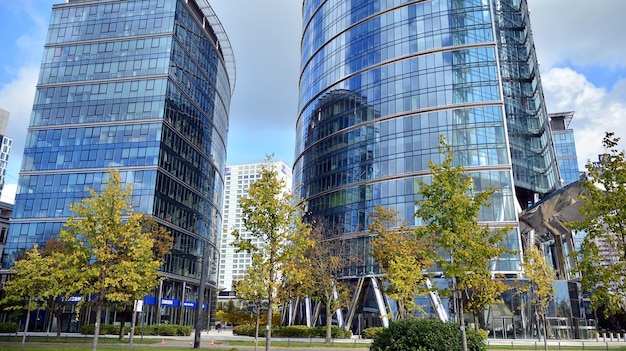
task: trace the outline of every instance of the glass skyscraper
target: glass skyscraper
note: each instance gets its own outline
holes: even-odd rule
[[[346,322],[356,331],[365,326],[379,325],[386,314],[385,303],[376,278],[380,271],[369,255],[369,215],[377,204],[397,211],[401,220],[418,225],[415,217],[416,179],[429,180],[428,161],[439,162],[438,139],[441,134],[451,144],[457,164],[462,165],[473,179],[476,191],[492,189],[491,206],[482,210],[480,220],[492,227],[514,226],[502,245],[520,251],[523,239],[518,229],[518,212],[557,187],[556,163],[525,0],[304,0],[301,69],[299,85],[299,112],[297,120],[296,155],[293,174],[297,192],[306,201],[310,217],[321,216],[343,228],[343,238],[356,258],[343,277],[352,283],[360,296],[348,310]],[[520,277],[520,254],[497,258],[492,265],[493,272],[511,278]]]
[[[9,267],[20,252],[55,237],[70,214],[67,206],[88,196],[88,188],[99,192],[109,169],[117,169],[127,184],[132,184],[135,210],[148,214],[174,234],[174,246],[163,267],[166,278],[154,292],[145,298],[144,321],[149,324],[164,323],[193,325],[195,312],[198,307],[200,282],[206,281],[205,303],[215,303],[219,254],[217,247],[220,227],[230,101],[235,83],[234,57],[226,34],[207,0],[70,0],[53,7],[25,148],[10,230],[2,262],[3,267]],[[208,261],[202,266],[203,252]],[[58,321],[64,330],[66,321]]]

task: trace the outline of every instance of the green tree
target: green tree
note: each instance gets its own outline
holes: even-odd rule
[[[267,279],[269,276],[268,267],[263,264],[264,259],[260,252],[257,252],[252,255],[252,264],[247,268],[244,276],[237,279],[233,283],[238,299],[254,307],[255,315],[255,351],[257,351],[260,320],[260,314],[263,302],[266,297],[266,288],[268,284]]]
[[[553,269],[539,249],[533,247],[526,249],[524,255],[524,261],[521,265],[525,275],[528,279],[526,286],[521,290],[529,293],[530,297],[530,301],[533,306],[538,318],[538,326],[543,330],[544,348],[546,351],[548,350],[547,341],[547,327],[546,318],[547,310],[551,301],[553,300],[555,292],[552,283],[556,279],[556,275]]]
[[[96,316],[96,323],[93,342],[93,351],[97,350],[98,338],[103,306],[105,302],[115,302],[128,303],[142,297],[159,283],[161,260],[155,258],[153,252],[154,242],[152,234],[142,231],[142,214],[133,212],[131,186],[124,187],[117,171],[111,170],[107,182],[100,195],[90,188],[90,197],[71,205],[70,209],[74,213],[67,221],[59,234],[59,240],[66,244],[71,254],[64,257],[69,264],[69,271],[75,283],[74,289],[80,292],[83,297],[95,296]]]
[[[385,292],[398,303],[398,319],[405,319],[412,311],[422,310],[415,302],[417,297],[428,292],[426,285],[428,277],[424,272],[434,264],[433,253],[437,250],[431,245],[432,241],[425,237],[417,237],[416,232],[408,224],[401,221],[397,218],[399,212],[377,205],[374,212],[370,214],[372,222],[369,231],[374,237],[371,244],[373,256],[384,274],[383,279],[388,282],[385,288]]]
[[[501,289],[496,289],[475,293],[487,280],[494,284],[501,284],[498,280],[492,280],[489,264],[490,260],[513,252],[500,245],[510,228],[491,228],[478,222],[481,208],[488,206],[493,191],[475,191],[472,177],[465,173],[465,169],[461,165],[454,166],[452,149],[441,136],[439,149],[444,158],[439,166],[430,161],[429,165],[432,175],[431,182],[418,181],[418,193],[422,198],[415,203],[419,206],[415,214],[425,225],[416,228],[417,237],[431,237],[438,250],[439,256],[434,260],[444,276],[453,282],[453,291],[457,301],[463,348],[467,350],[464,315],[464,303],[472,304],[476,298],[484,299],[488,298],[483,293],[489,292],[494,299],[507,289],[503,283]],[[448,290],[441,290],[442,295]]]
[[[581,196],[583,203],[580,212],[584,220],[571,224],[574,229],[587,233],[576,256],[580,258],[579,269],[582,274],[581,283],[583,290],[590,294],[590,302],[592,309],[598,310],[602,309],[606,317],[612,314],[625,311],[626,291],[626,282],[623,278],[626,274],[626,163],[624,151],[618,151],[618,143],[620,139],[612,133],[607,132],[602,142],[606,152],[600,158],[598,163],[587,162],[588,179],[580,181],[585,191]],[[611,259],[611,263],[607,265],[607,259]],[[612,251],[606,252],[609,247]]]
[[[336,239],[328,239],[332,237],[337,237],[337,228],[322,218],[316,218],[311,224],[310,238],[312,244],[305,253],[305,259],[300,261],[303,267],[295,271],[305,275],[299,280],[308,282],[308,294],[312,299],[321,303],[326,308],[326,325],[325,343],[330,343],[332,336],[332,317],[336,310],[348,306],[350,299],[349,290],[339,279],[348,259],[343,241]]]
[[[46,272],[51,278],[47,289],[46,308],[50,313],[47,313],[47,322],[46,331],[50,329],[52,322],[52,316],[56,317],[58,326],[62,317],[64,303],[66,302],[67,298],[78,292],[67,288],[73,286],[69,280],[70,278],[65,274],[66,262],[63,258],[68,252],[67,246],[56,238],[52,238],[47,241],[40,252],[41,256],[48,259],[49,263],[48,271]],[[57,339],[61,337],[61,327],[56,327],[56,335]]]
[[[39,301],[45,300],[49,295],[50,287],[54,284],[51,269],[51,257],[42,257],[36,244],[33,249],[26,252],[23,258],[15,261],[9,272],[13,274],[10,280],[5,283],[4,287],[6,295],[1,304],[11,305],[6,309],[26,309],[26,318],[22,343],[23,348],[30,321],[30,312],[38,306]],[[14,304],[10,302],[19,302]]]
[[[265,291],[268,307],[266,334],[266,350],[270,350],[273,306],[281,278],[288,275],[287,271],[289,261],[303,259],[304,252],[309,245],[308,239],[309,226],[302,222],[303,204],[297,205],[297,200],[292,193],[284,191],[286,184],[278,175],[278,171],[271,165],[271,157],[267,157],[266,162],[259,174],[260,178],[250,185],[246,196],[240,198],[243,226],[248,233],[245,238],[237,230],[233,232],[235,239],[234,245],[241,251],[254,252],[260,250],[262,254],[261,259],[254,263],[260,271],[267,272]],[[252,239],[256,239],[261,243],[258,247],[253,244]]]

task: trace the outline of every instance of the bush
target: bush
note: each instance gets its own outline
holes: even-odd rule
[[[350,338],[352,335],[351,331],[349,330],[342,329],[335,325],[331,325],[331,338],[341,339]],[[326,326],[321,326],[317,327],[311,328],[311,332],[310,337],[325,338],[326,334]]]
[[[306,338],[312,337],[319,338],[324,338],[326,334],[326,327],[315,327],[311,328],[306,326],[299,325],[297,326],[289,326],[279,327],[281,326],[272,327],[272,336],[281,337]],[[254,337],[255,331],[255,325],[246,324],[233,327],[233,334]],[[344,330],[334,325],[331,328],[331,336],[334,338],[350,338],[352,333],[348,330]],[[259,326],[259,337],[265,337],[265,330],[264,326]]]
[[[17,324],[15,323],[0,323],[0,333],[12,333],[16,332],[17,328]]]
[[[154,325],[144,326],[143,331],[144,335],[149,335],[172,336],[190,336],[192,332],[191,327],[182,325],[170,324],[163,324],[159,325]],[[136,333],[141,333],[140,329],[136,329]]]
[[[296,325],[294,326],[287,326],[279,328],[280,329],[275,331],[281,335],[273,334],[274,335],[284,337],[310,337],[311,335],[311,328],[301,325]]]
[[[361,337],[365,339],[373,339],[377,338],[384,329],[383,327],[370,327],[370,328],[363,329],[361,333]]]
[[[374,340],[369,350],[373,351],[458,351],[462,350],[461,337],[458,323],[447,322],[443,322],[437,319],[407,319],[391,323],[390,327],[382,331]],[[473,330],[467,330],[467,338],[468,350],[473,351],[486,351],[486,345],[482,337]]]
[[[100,327],[99,335],[118,335],[120,326],[118,325],[106,324],[102,324]],[[80,329],[80,334],[93,335],[95,331],[95,324],[90,324],[88,325],[83,325]],[[130,332],[130,327],[124,327],[124,333],[127,334]]]
[[[157,325],[144,326],[143,331],[145,335],[178,336],[190,336],[192,331],[191,327],[182,325],[163,324],[159,326]],[[103,324],[100,327],[100,335],[119,335],[119,325]],[[88,324],[90,325],[85,325],[80,328],[80,334],[93,335],[95,331],[95,324]],[[123,333],[128,334],[130,331],[130,327],[126,326]],[[141,333],[141,329],[138,327],[135,328],[135,334]]]

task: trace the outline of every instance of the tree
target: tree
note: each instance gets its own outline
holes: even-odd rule
[[[138,220],[141,227],[141,232],[150,236],[152,240],[152,250],[153,258],[159,262],[159,266],[163,265],[165,261],[165,255],[169,253],[173,245],[173,236],[165,227],[160,225],[152,218],[145,214],[137,214],[140,216]],[[126,312],[132,309],[132,317],[130,339],[130,345],[132,346],[137,314],[135,306],[136,300],[142,299],[143,293],[138,291],[134,301],[127,301],[121,304],[121,311]],[[124,333],[125,319],[121,320],[119,332],[119,340],[123,339]],[[124,312],[120,315],[125,316]]]
[[[603,309],[605,317],[615,313],[624,311],[626,306],[626,282],[623,278],[626,274],[626,161],[624,151],[619,151],[617,147],[620,139],[612,133],[607,132],[602,142],[607,152],[601,156],[598,163],[587,162],[588,179],[580,181],[585,191],[581,196],[583,203],[580,213],[584,219],[576,223],[571,223],[572,228],[586,233],[577,256],[580,260],[579,265],[582,289],[590,295],[590,303],[593,310]]]
[[[384,278],[388,283],[384,291],[398,303],[398,319],[405,319],[413,310],[420,310],[415,301],[417,297],[428,292],[426,285],[428,276],[423,273],[434,264],[433,257],[435,250],[431,243],[432,241],[425,237],[417,237],[416,233],[408,224],[401,221],[397,218],[398,212],[377,205],[371,216],[370,232],[374,237],[371,244],[372,254],[384,274]]]
[[[56,335],[57,339],[61,337],[61,330],[60,323],[63,311],[63,306],[67,299],[77,292],[67,288],[73,286],[69,280],[70,278],[64,273],[67,267],[66,262],[63,258],[66,254],[69,254],[67,246],[56,238],[53,238],[48,240],[40,252],[41,256],[45,258],[49,258],[49,264],[48,271],[44,273],[51,277],[47,290],[46,305],[46,309],[50,312],[50,316],[47,316],[47,322],[46,331],[50,329],[52,322],[52,316],[53,314],[57,321]]]
[[[332,317],[336,310],[348,305],[350,300],[350,295],[347,287],[338,280],[348,260],[345,251],[345,246],[343,242],[339,240],[329,241],[328,237],[337,232],[335,227],[322,218],[316,218],[311,224],[310,238],[312,244],[305,253],[305,260],[299,261],[303,267],[295,271],[306,275],[300,279],[308,281],[308,294],[312,299],[320,302],[326,308],[326,319],[325,324],[326,328],[325,343],[330,343],[332,335]]]
[[[13,305],[8,309],[26,309],[26,319],[22,341],[22,347],[24,346],[26,335],[27,334],[30,320],[30,312],[38,305],[39,301],[45,300],[49,295],[49,289],[54,284],[51,280],[56,278],[50,272],[51,262],[51,257],[42,257],[36,244],[33,249],[26,252],[23,258],[14,262],[10,270],[13,275],[11,279],[5,283],[4,287],[6,295],[1,303]],[[11,301],[18,302],[23,301],[23,303],[11,304]]]
[[[96,320],[93,343],[93,351],[97,349],[98,339],[103,306],[105,302],[130,302],[142,297],[159,283],[161,260],[155,258],[153,251],[154,241],[152,234],[142,231],[142,214],[132,212],[132,186],[123,186],[118,172],[111,170],[103,191],[99,194],[90,188],[90,197],[69,206],[73,213],[59,233],[59,239],[68,247],[70,254],[64,257],[69,264],[68,272],[72,277],[71,281],[76,282],[74,287],[83,297],[82,304],[88,296],[95,298]]]
[[[268,267],[263,264],[263,258],[260,252],[256,252],[252,258],[252,265],[247,268],[245,274],[241,279],[237,279],[233,285],[239,300],[245,302],[254,306],[255,316],[255,346],[254,350],[256,351],[258,346],[258,340],[260,316],[261,309],[263,302],[266,297],[265,291],[268,284],[266,280],[269,276]]]
[[[418,179],[418,193],[422,198],[415,203],[419,206],[415,214],[425,225],[416,228],[417,237],[431,237],[439,252],[435,261],[445,277],[452,280],[454,294],[458,303],[458,311],[463,347],[463,351],[467,350],[464,316],[464,303],[472,304],[479,297],[484,300],[488,297],[496,298],[507,289],[502,282],[492,280],[489,264],[490,260],[512,252],[500,245],[506,234],[510,231],[509,227],[493,229],[479,223],[479,214],[482,207],[489,206],[489,199],[493,191],[474,192],[472,178],[466,174],[464,169],[461,165],[454,166],[453,153],[449,144],[441,136],[439,149],[444,158],[440,165],[429,162],[432,178],[430,184]],[[488,280],[494,284],[502,284],[501,288],[475,293]]]
[[[240,251],[255,252],[260,250],[263,256],[257,262],[253,262],[260,271],[267,272],[265,291],[268,307],[266,338],[266,350],[270,349],[272,317],[274,300],[281,277],[285,276],[289,261],[302,259],[305,250],[309,245],[307,238],[310,227],[302,221],[303,204],[297,205],[296,198],[292,193],[284,191],[286,184],[278,176],[278,171],[271,165],[271,157],[268,156],[260,174],[260,178],[250,185],[247,196],[240,198],[239,203],[242,210],[243,227],[248,232],[245,237],[237,230],[232,233],[235,238],[234,244]],[[258,247],[253,244],[253,238],[261,243]]]
[[[528,279],[528,283],[522,291],[527,291],[530,295],[530,301],[533,306],[538,318],[538,329],[540,325],[543,331],[544,349],[548,351],[547,340],[547,326],[546,319],[547,309],[554,296],[555,292],[552,283],[556,279],[556,275],[552,267],[547,261],[545,257],[540,250],[534,247],[531,247],[525,250],[524,261],[521,265],[525,275]]]

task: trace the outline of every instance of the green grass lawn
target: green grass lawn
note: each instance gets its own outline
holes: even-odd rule
[[[25,347],[20,346],[21,337],[0,337],[0,351],[22,351],[27,350],[42,351],[55,350],[90,351],[92,348],[90,335],[84,338],[73,337],[57,339],[53,337],[28,337]],[[369,349],[369,344],[357,343],[336,343],[328,345],[320,342],[298,341],[273,341],[272,346],[291,349],[295,351],[311,349],[348,348],[363,351]],[[191,347],[178,342],[179,347],[167,346],[168,341],[166,337],[166,346],[161,348],[159,339],[144,339],[134,338],[133,351],[173,350],[190,349]],[[123,341],[119,341],[113,336],[101,337],[99,339],[98,349],[105,350],[129,350],[128,340],[126,337]],[[221,340],[215,343],[215,349],[232,351],[247,350],[254,346],[254,341],[225,341]],[[581,350],[590,351],[597,350],[626,351],[626,346],[613,346],[609,344],[608,349],[606,346],[594,347],[588,346],[582,347],[549,346],[549,350]],[[543,343],[538,343],[536,347],[532,345],[525,346],[519,345],[512,346],[502,345],[498,346],[492,345],[487,349],[491,351],[520,350],[543,350]],[[201,349],[212,349],[206,340],[201,343]],[[259,350],[263,350],[265,343],[264,338],[258,342]]]

